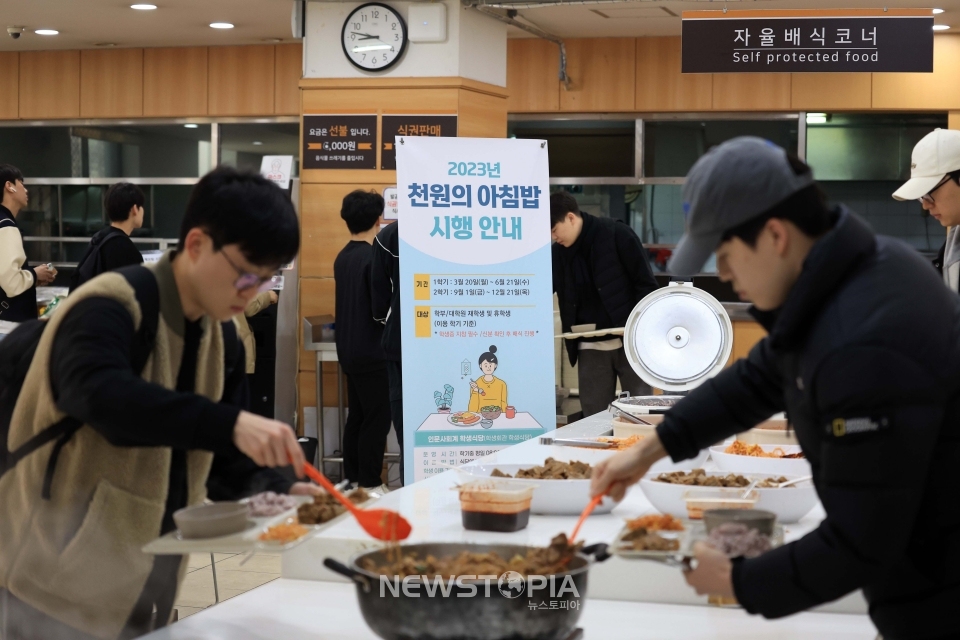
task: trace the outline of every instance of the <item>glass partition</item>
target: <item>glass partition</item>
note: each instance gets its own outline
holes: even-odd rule
[[[266,155],[294,155],[293,177],[299,176],[299,151],[300,139],[298,123],[245,123],[241,124],[220,124],[220,164],[260,172],[262,157]]]
[[[551,177],[633,177],[635,173],[635,119],[625,120],[572,120],[512,121],[508,123],[508,136],[514,138],[548,140],[549,172]]]

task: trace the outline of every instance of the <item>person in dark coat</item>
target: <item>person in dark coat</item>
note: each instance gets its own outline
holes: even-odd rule
[[[596,217],[581,211],[574,197],[566,192],[556,192],[550,198],[552,234],[555,243],[552,248],[553,289],[557,294],[563,331],[570,332],[573,326],[592,325],[598,330],[624,327],[630,313],[638,302],[657,287],[645,250],[635,232],[624,223],[607,218]],[[618,377],[622,391],[635,395],[649,395],[652,389],[638,377],[628,362],[621,337],[614,335],[565,340],[571,366],[579,363],[579,395],[584,416],[592,415],[607,408],[615,396]]]
[[[775,619],[814,607],[861,589],[869,605],[870,617],[885,640],[947,638],[957,633],[953,606],[960,596],[960,512],[956,508],[956,470],[960,462],[960,299],[942,284],[927,262],[903,241],[875,235],[865,221],[844,207],[829,208],[808,167],[768,141],[750,137],[731,140],[706,153],[692,168],[683,191],[688,227],[669,264],[672,274],[695,272],[715,249],[720,278],[731,283],[742,299],[753,302],[751,313],[770,332],[745,358],[701,385],[666,414],[655,433],[630,450],[601,463],[593,474],[592,491],[621,498],[627,485],[637,481],[656,459],[669,455],[675,462],[691,458],[704,448],[750,428],[778,412],[785,410],[813,472],[813,482],[827,517],[804,537],[750,559],[732,558],[704,545],[695,545],[696,567],[685,576],[698,593],[734,597],[748,612]]]
[[[108,189],[105,200],[106,212],[111,224],[94,234],[72,277],[70,287],[71,292],[84,283],[101,274],[124,267],[144,263],[143,256],[130,238],[133,231],[143,226],[145,197],[140,188],[131,183],[121,182],[113,185]]]

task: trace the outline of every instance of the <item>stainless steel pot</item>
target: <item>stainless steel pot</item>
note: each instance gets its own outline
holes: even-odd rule
[[[601,543],[586,547],[570,561],[568,572],[553,575],[553,595],[549,581],[541,590],[532,580],[518,591],[516,584],[508,585],[501,593],[500,580],[432,580],[433,595],[428,595],[427,585],[418,577],[408,579],[406,591],[401,580],[379,576],[360,567],[367,557],[379,565],[388,563],[385,550],[365,552],[351,558],[348,566],[328,557],[323,563],[326,567],[354,581],[360,607],[366,622],[377,635],[386,640],[561,640],[573,633],[585,602],[588,570],[591,564],[608,558],[607,545]],[[535,547],[500,544],[439,543],[401,545],[401,553],[415,553],[419,556],[450,557],[465,551],[473,553],[495,552],[504,558],[525,554]]]

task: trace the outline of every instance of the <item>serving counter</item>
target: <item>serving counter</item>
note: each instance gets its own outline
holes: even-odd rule
[[[406,542],[501,542],[524,545],[547,546],[552,538],[560,532],[570,533],[576,521],[576,516],[530,516],[529,527],[514,533],[498,533],[466,530],[462,527],[458,493],[454,488],[462,480],[459,472],[451,469],[384,496],[376,507],[397,510],[410,521],[414,531]],[[678,569],[650,562],[630,561],[614,557],[591,568],[588,595],[593,598],[676,604],[707,605],[707,598],[699,596],[689,587]],[[327,556],[345,562],[355,554],[378,546],[352,518],[345,519],[283,555],[281,574],[286,579],[345,581],[342,577],[326,569],[321,563]],[[656,511],[638,487],[634,486],[623,501],[609,514],[592,515],[583,526],[579,537],[587,543],[612,542],[624,524],[624,520]],[[539,439],[532,439],[499,451],[482,459],[484,463],[538,465],[550,456],[560,460],[597,460],[597,450],[539,444]],[[551,434],[555,437],[593,437],[609,433],[611,426],[609,414],[603,412],[559,429]],[[797,523],[784,526],[786,541],[793,541],[816,527],[824,515],[819,503],[811,512]],[[866,613],[866,603],[858,592],[823,607],[823,611],[850,613]]]
[[[377,636],[364,623],[352,585],[320,581],[280,579],[219,604],[145,637],[149,640],[195,640],[202,639],[235,640],[377,640]],[[806,613],[775,621],[768,621],[734,609],[610,601],[591,598],[585,604],[578,626],[583,630],[583,640],[755,640],[775,638],[779,640],[873,640],[877,634],[866,616],[819,613]]]
[[[866,615],[866,604],[859,592],[811,612],[772,622],[745,614],[742,610],[711,607],[687,585],[679,569],[660,564],[613,557],[590,568],[587,599],[579,626],[584,629],[584,638],[792,638],[875,638],[875,630]],[[374,638],[359,610],[353,584],[322,566],[324,558],[331,557],[344,562],[357,553],[380,545],[367,536],[351,517],[336,523],[282,556],[281,579],[198,614],[153,635],[151,639],[217,637],[236,639],[253,638]],[[528,528],[514,533],[468,531],[463,528],[456,485],[461,479],[460,472],[450,469],[380,498],[376,507],[397,510],[410,522],[414,530],[406,542],[495,542],[546,546],[558,532],[571,532],[577,516],[531,516]],[[610,514],[590,516],[580,532],[586,543],[612,542],[626,519],[656,511],[636,486]],[[551,456],[560,460],[597,459],[597,450],[543,445],[536,438],[499,451],[483,459],[484,463],[538,465]],[[605,412],[556,430],[555,437],[593,437],[609,433],[612,424]],[[814,528],[824,516],[819,504],[797,524],[784,525],[786,541],[794,540]]]

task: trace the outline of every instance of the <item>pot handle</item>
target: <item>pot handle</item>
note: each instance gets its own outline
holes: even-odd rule
[[[587,546],[581,549],[581,553],[587,556],[591,556],[595,562],[601,562],[612,556],[608,551],[608,545],[605,543],[595,543],[595,544]]]
[[[362,587],[365,593],[370,593],[370,583],[368,578],[359,572],[332,558],[324,558],[323,563],[325,567],[355,582]]]

